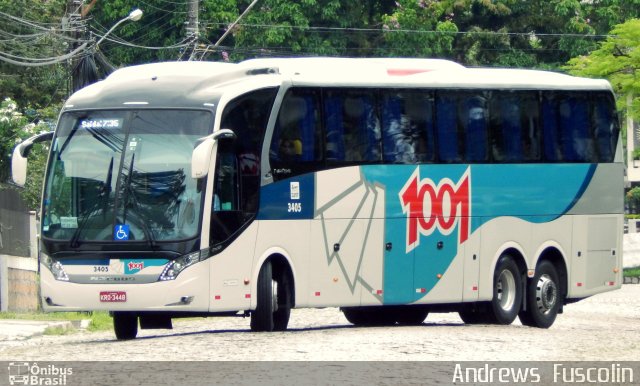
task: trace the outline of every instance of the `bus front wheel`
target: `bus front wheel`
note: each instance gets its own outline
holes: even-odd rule
[[[257,290],[257,301],[256,308],[251,314],[251,320],[250,325],[252,331],[282,331],[286,329],[290,317],[291,301],[290,285],[286,271],[276,272],[271,261],[267,261],[263,265],[260,270],[258,277]]]
[[[562,296],[560,290],[558,274],[555,267],[550,261],[544,260],[539,263],[533,278],[529,280],[527,288],[526,303],[526,311],[522,311],[518,314],[522,324],[529,326],[543,328],[548,328],[553,324],[555,320],[562,302]]]
[[[128,340],[135,339],[137,335],[138,329],[138,317],[134,313],[128,312],[113,312],[113,322],[115,335],[118,340]]]

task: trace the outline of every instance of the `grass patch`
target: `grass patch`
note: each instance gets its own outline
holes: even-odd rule
[[[640,276],[640,267],[637,267],[633,268],[623,269],[623,276],[626,277],[636,277]]]
[[[90,323],[87,329],[89,331],[100,331],[111,330],[113,327],[112,317],[106,312],[93,312]]]
[[[50,313],[34,312],[24,313],[4,312],[0,312],[0,319],[7,319],[30,320],[41,320],[45,321],[54,320],[59,320],[63,321],[70,320],[76,320],[89,319],[92,317],[92,313],[84,312],[58,312]]]
[[[43,334],[46,335],[68,335],[73,333],[77,331],[76,330],[73,326],[57,326],[53,327],[48,327],[44,330]]]

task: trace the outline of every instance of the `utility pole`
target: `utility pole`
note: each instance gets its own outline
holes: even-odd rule
[[[63,28],[67,31],[73,42],[69,43],[68,52],[73,52],[79,45],[78,40],[80,36],[81,19],[82,19],[80,12],[82,4],[82,0],[68,0],[67,3],[65,16],[63,19]],[[72,58],[69,60],[70,72],[70,79],[68,89],[70,94],[76,91],[77,87],[78,71],[78,59]]]
[[[185,36],[191,40],[193,46],[190,50],[188,49],[184,52],[183,57],[188,57],[190,61],[196,51],[199,38],[199,0],[188,0],[188,16],[187,25],[185,29],[187,36]]]
[[[196,40],[199,36],[199,0],[189,0],[188,7],[188,18],[187,25],[186,29],[187,37],[193,36]]]

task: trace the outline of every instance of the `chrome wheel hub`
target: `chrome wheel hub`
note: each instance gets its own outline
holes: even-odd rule
[[[558,296],[558,289],[556,284],[549,275],[545,274],[539,278],[536,289],[536,298],[537,306],[541,313],[546,314],[550,312],[555,306],[557,302]]]
[[[516,294],[517,289],[516,288],[515,279],[512,272],[508,270],[503,270],[498,278],[496,285],[497,287],[497,299],[500,307],[505,311],[510,311],[513,307],[515,302]]]

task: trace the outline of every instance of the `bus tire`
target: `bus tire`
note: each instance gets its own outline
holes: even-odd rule
[[[522,276],[517,264],[510,256],[505,254],[499,258],[494,274],[493,283],[493,297],[489,305],[489,311],[486,315],[488,323],[507,325],[512,323],[518,315],[522,302]]]
[[[251,331],[281,331],[286,329],[290,317],[291,301],[291,294],[288,277],[288,274],[284,271],[275,276],[272,261],[268,261],[263,264],[260,270],[258,277],[257,300],[256,308],[251,314]]]
[[[528,281],[527,287],[526,304],[526,311],[520,311],[519,317],[523,325],[541,328],[549,328],[554,322],[557,316],[558,311],[562,304],[562,298],[559,279],[555,266],[549,261],[543,260],[538,264],[534,277]]]
[[[406,307],[401,307],[397,312],[395,320],[398,324],[403,325],[420,325],[424,322],[428,315],[429,310],[421,307],[412,307],[408,306]]]
[[[137,335],[138,329],[138,316],[131,312],[113,312],[113,322],[115,335],[118,340],[128,340],[135,339]]]
[[[483,308],[479,308],[469,309],[459,311],[459,315],[462,321],[466,324],[483,324],[492,322],[487,315],[486,310],[483,306]]]
[[[342,308],[341,310],[348,322],[356,326],[368,325],[367,324],[368,319],[363,310],[356,308]]]
[[[282,331],[286,330],[289,321],[292,304],[292,289],[290,277],[287,271],[285,269],[275,283],[278,283],[277,290],[277,310],[273,313],[274,331]]]
[[[369,307],[353,307],[341,308],[347,320],[351,323],[357,326],[385,326],[394,325],[396,322],[396,315],[394,311],[391,307],[379,306],[373,306]]]

